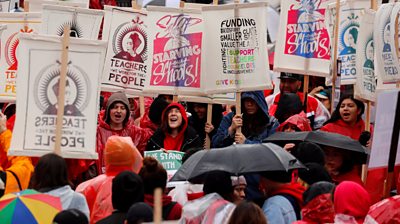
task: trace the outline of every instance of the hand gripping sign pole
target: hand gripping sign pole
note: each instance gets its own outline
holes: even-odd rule
[[[64,111],[65,93],[66,80],[67,76],[68,53],[70,37],[70,28],[67,24],[67,26],[64,26],[64,34],[62,44],[61,68],[59,87],[58,104],[57,115],[56,130],[55,143],[55,147],[54,152],[59,155],[61,155],[61,143],[62,131]]]
[[[213,104],[209,103],[207,105],[207,123],[211,124],[212,122],[212,105]],[[205,143],[204,145],[204,149],[210,149],[211,143],[211,139],[209,133],[206,133]],[[218,0],[213,0],[213,5],[218,5]]]

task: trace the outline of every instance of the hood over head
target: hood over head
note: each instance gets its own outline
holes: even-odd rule
[[[265,100],[265,98],[262,91],[252,91],[250,92],[244,92],[241,94],[242,106],[242,110],[244,109],[243,102],[245,98],[249,98],[254,100],[265,115],[269,116],[268,110],[268,106]]]
[[[128,99],[125,94],[126,93],[121,92],[117,92],[115,93],[114,93],[108,98],[106,106],[106,109],[103,120],[108,124],[110,124],[110,113],[111,107],[114,103],[118,102],[124,104],[125,107],[127,112],[126,116],[123,122],[124,126],[127,124],[130,118],[129,100]]]
[[[180,132],[184,132],[186,129],[188,125],[188,118],[185,109],[181,104],[177,103],[171,103],[165,108],[162,114],[162,121],[161,128],[164,129],[168,127],[168,113],[170,109],[174,108],[178,108],[182,116],[182,119],[183,127],[181,123],[181,127]]]

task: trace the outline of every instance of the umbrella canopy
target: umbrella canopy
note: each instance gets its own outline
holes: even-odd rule
[[[59,198],[49,195],[37,192],[37,191],[28,189],[20,192],[8,194],[3,196],[0,200],[0,219],[2,224],[16,224],[27,223],[31,224],[42,223],[51,223],[56,214],[63,209]]]
[[[172,178],[171,181],[195,180],[197,178],[208,172],[216,170],[225,171],[235,175],[268,171],[286,171],[298,168],[304,168],[304,166],[293,156],[281,147],[271,143],[264,143],[262,144],[235,144],[228,147],[201,151],[196,153],[187,160],[180,168]]]
[[[272,142],[281,145],[288,143],[296,143],[305,141],[314,143],[320,145],[324,146],[328,146],[351,151],[357,152],[363,154],[368,154],[367,149],[357,141],[346,136],[334,133],[329,132],[317,131],[313,131],[311,132],[277,132],[265,139],[264,142]]]

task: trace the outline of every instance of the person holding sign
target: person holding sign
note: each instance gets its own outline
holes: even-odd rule
[[[212,139],[212,145],[219,148],[228,146],[234,143],[241,144],[254,144],[261,143],[263,139],[267,138],[269,135],[273,134],[279,125],[278,120],[272,116],[269,116],[268,107],[264,99],[264,94],[260,91],[256,91],[252,92],[243,92],[241,98],[242,101],[243,115],[236,115],[232,112],[223,117],[220,126]],[[237,132],[237,128],[242,128],[242,132]]]
[[[163,112],[161,126],[148,141],[146,151],[150,151],[163,149],[168,150],[174,150],[184,152],[192,148],[202,147],[203,143],[199,136],[193,128],[188,125],[188,120],[185,109],[181,104],[177,103],[170,103],[167,107]]]
[[[105,173],[105,164],[103,156],[104,147],[109,137],[114,135],[131,137],[134,144],[143,155],[144,151],[148,140],[154,132],[150,129],[143,129],[134,125],[129,113],[129,102],[125,94],[121,92],[117,92],[112,94],[108,99],[106,109],[103,116],[99,116],[99,124],[97,128],[97,152],[99,155],[99,160],[96,162],[98,173],[101,174]]]

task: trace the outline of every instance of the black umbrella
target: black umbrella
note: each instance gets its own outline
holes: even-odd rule
[[[176,173],[172,178],[171,181],[193,180],[208,172],[216,170],[225,171],[235,175],[239,175],[247,173],[251,173],[267,171],[286,171],[298,168],[305,168],[295,157],[279,146],[271,143],[265,143],[263,144],[235,144],[228,147],[201,151],[196,153],[187,160]]]
[[[305,141],[315,143],[324,146],[328,146],[352,151],[357,152],[363,154],[368,154],[367,149],[363,146],[357,141],[346,136],[339,134],[329,132],[319,131],[313,131],[311,132],[277,132],[265,139],[264,142],[270,142],[275,143],[279,145],[283,145],[287,143],[296,143]]]

